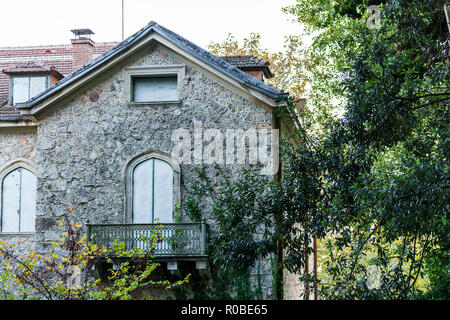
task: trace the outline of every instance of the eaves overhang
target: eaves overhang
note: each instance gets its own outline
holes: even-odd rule
[[[45,101],[50,99],[79,80],[84,77],[112,61],[128,50],[140,41],[154,32],[174,45],[192,56],[250,89],[271,99],[276,102],[288,95],[288,94],[257,80],[236,67],[230,64],[173,32],[161,26],[155,22],[150,22],[148,25],[107,51],[64,78],[23,105],[17,106],[23,115],[32,115],[41,111],[43,106],[39,104],[45,104]]]

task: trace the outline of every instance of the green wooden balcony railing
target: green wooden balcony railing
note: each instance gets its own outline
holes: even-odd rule
[[[203,256],[207,256],[207,226],[205,222],[200,223],[171,223],[149,224],[86,224],[86,232],[89,239],[93,235],[92,240],[95,244],[109,248],[113,245],[115,238],[119,242],[125,243],[125,249],[137,248],[144,249],[150,248],[150,243],[142,238],[148,237],[154,234],[155,228],[158,224],[163,227],[157,232],[165,237],[163,240],[157,243],[154,253],[154,257],[165,257],[169,256],[176,257]]]

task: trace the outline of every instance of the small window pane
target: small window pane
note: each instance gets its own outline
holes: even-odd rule
[[[2,232],[34,232],[35,228],[36,194],[36,176],[29,170],[22,168],[18,168],[6,175],[2,183]]]
[[[157,159],[155,159],[155,168],[154,173],[155,177],[154,186],[154,200],[155,198],[154,208],[155,212],[154,217],[155,219],[159,219],[159,222],[164,223],[172,223],[173,221],[173,171],[171,167],[167,162]]]
[[[133,78],[133,86],[134,90],[133,95],[135,102],[172,101],[178,101],[178,95],[177,76],[172,76],[170,77],[139,77]]]
[[[30,99],[37,95],[38,94],[46,90],[46,77],[31,77],[30,80]]]
[[[21,169],[22,173],[21,182],[21,219],[20,232],[35,232],[35,223],[36,201],[36,176],[30,171],[25,169]]]
[[[141,163],[134,169],[133,178],[133,223],[152,223],[152,197],[153,163],[152,159]]]
[[[20,212],[20,169],[16,169],[4,177],[2,185],[2,232],[19,232]]]
[[[46,90],[47,86],[47,77],[36,77],[15,77],[13,81],[13,103],[15,104],[19,103],[23,103],[29,100],[38,94]]]
[[[171,166],[167,162],[153,158],[142,162],[135,167],[133,175],[133,223],[153,223],[157,220],[162,223],[173,223],[173,171]]]
[[[23,103],[29,100],[29,78],[25,77],[15,77],[13,81],[13,103],[15,104],[19,103]]]

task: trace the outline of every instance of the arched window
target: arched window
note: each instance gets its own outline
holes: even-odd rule
[[[174,207],[179,200],[179,168],[178,164],[174,163],[170,157],[160,153],[153,152],[133,159],[127,167],[127,222],[136,223],[154,223],[158,221],[162,223],[173,223]]]
[[[15,166],[10,167],[8,171],[0,176],[1,192],[1,232],[35,232],[36,194],[36,176],[32,171],[22,166],[16,164]]]
[[[171,166],[166,162],[157,158],[152,158],[138,164],[134,169],[133,176],[133,223],[153,223],[157,219],[162,223],[171,223],[173,219],[173,171]]]

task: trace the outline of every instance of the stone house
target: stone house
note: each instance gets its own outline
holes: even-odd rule
[[[199,159],[195,137],[192,145],[193,157],[175,158],[173,151],[178,142],[173,139],[174,132],[195,133],[196,129],[213,128],[219,131],[278,128],[272,113],[285,93],[264,83],[264,78],[272,76],[267,62],[252,56],[217,57],[155,22],[151,23],[120,43],[95,43],[88,36],[93,33],[88,29],[73,30],[76,37],[71,45],[16,48],[0,48],[0,181],[0,239],[11,241],[21,240],[40,252],[47,252],[51,242],[61,237],[57,222],[68,207],[74,207],[78,221],[85,225],[88,232],[97,234],[104,243],[124,235],[143,232],[158,219],[164,226],[167,235],[182,234],[186,241],[181,250],[174,252],[171,246],[163,243],[158,249],[158,256],[170,268],[177,268],[177,263],[192,262],[199,269],[205,268],[208,257],[206,242],[207,227],[214,232],[214,218],[207,214],[203,222],[194,223],[182,212],[187,190],[193,184],[196,166],[214,162],[202,162],[202,145]],[[261,273],[267,275],[263,297],[271,298],[271,269],[267,266]],[[232,176],[239,176],[240,164],[224,165]],[[288,296],[296,287],[292,281],[286,285]],[[135,246],[138,240],[130,240]]]

